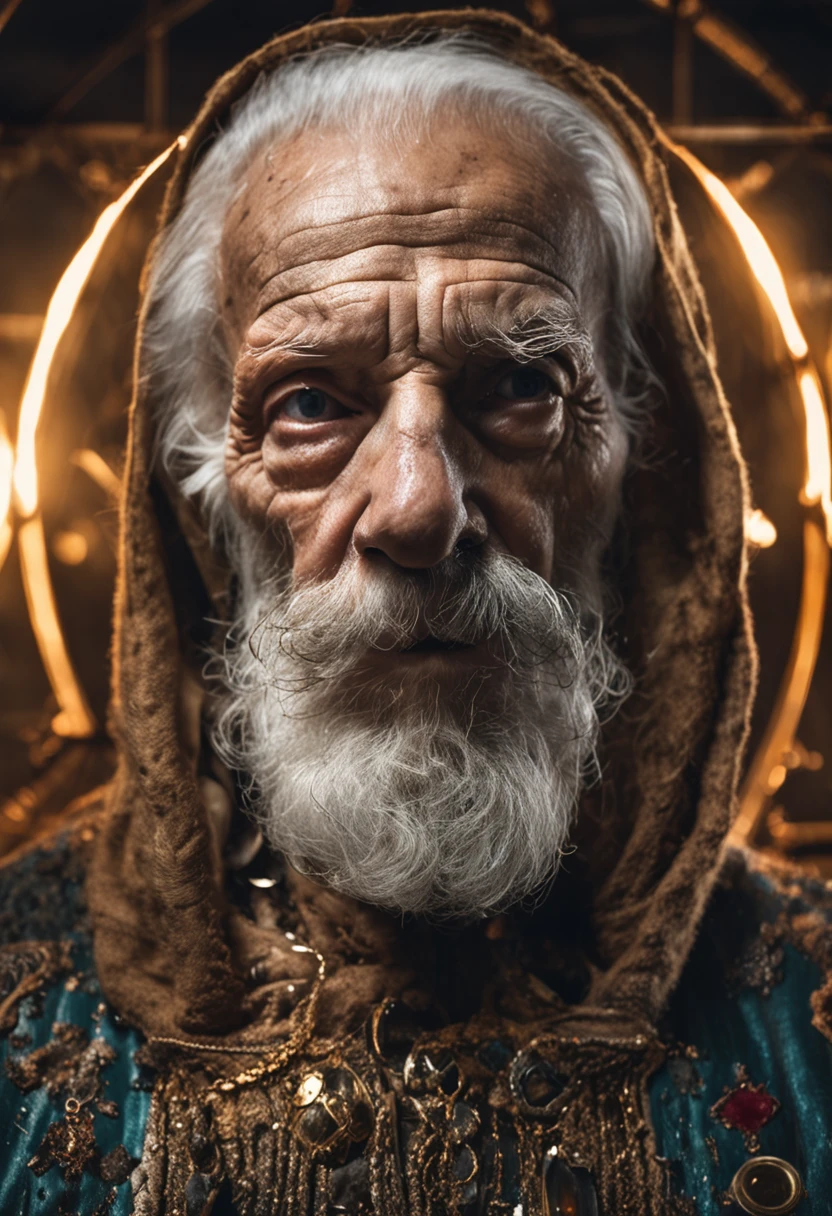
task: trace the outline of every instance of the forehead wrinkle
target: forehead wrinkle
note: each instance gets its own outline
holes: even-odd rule
[[[291,297],[290,301],[282,301],[261,311],[249,329],[246,347],[252,354],[285,351],[289,353],[312,353],[337,345],[342,331],[352,322],[352,310],[363,309],[360,322],[373,313],[381,314],[385,307],[385,301],[379,293],[357,294],[351,290],[354,284],[339,284]],[[261,343],[251,341],[252,330],[269,324],[279,330],[274,337]],[[354,345],[358,326],[353,326],[349,338]],[[277,316],[269,318],[268,313],[274,309],[279,310]],[[291,331],[290,336],[284,336],[287,329]],[[320,300],[326,294],[328,299]],[[333,328],[336,336],[332,338]]]
[[[316,316],[326,323],[331,319],[331,315],[346,311],[354,307],[365,305],[371,305],[386,292],[389,280],[369,277],[365,279],[344,280],[305,290],[297,291],[270,301],[266,301],[259,307],[252,326],[263,319],[273,310],[295,307],[300,315],[305,307],[311,306]],[[357,294],[352,290],[360,284],[374,285],[382,289],[377,296],[373,293]],[[320,296],[333,297],[320,303]],[[409,275],[400,281],[410,281]]]
[[[274,247],[277,251],[286,243],[297,237],[305,237],[312,233],[325,233],[332,228],[342,232],[345,226],[366,225],[376,221],[403,220],[419,220],[420,224],[429,218],[449,217],[453,222],[453,227],[461,231],[468,230],[468,216],[480,217],[485,223],[523,229],[539,240],[543,239],[557,251],[557,246],[547,237],[507,213],[496,212],[492,213],[480,207],[466,206],[460,203],[448,206],[410,210],[387,208],[376,211],[364,211],[351,215],[345,215],[319,223],[306,221],[281,236]]]
[[[255,358],[284,354],[321,360],[346,350],[355,354],[376,348],[380,361],[409,347],[428,360],[439,358],[440,363],[480,351],[507,355],[525,363],[566,348],[589,361],[593,350],[590,335],[570,300],[556,294],[542,300],[536,286],[510,280],[468,277],[439,285],[441,302],[436,319],[436,332],[424,350],[418,315],[418,303],[410,280],[378,281],[378,291],[356,294],[354,284],[338,284],[293,297],[293,305],[277,305],[278,315],[269,320],[277,332],[260,342],[247,339],[244,352]],[[457,294],[457,288],[489,288],[488,296],[472,299]],[[514,302],[518,291],[522,292],[530,287],[528,302]],[[407,299],[412,299],[414,316],[408,321]]]
[[[351,357],[348,361],[354,363],[363,352],[370,354],[375,350],[377,363],[382,364],[390,357],[418,347],[418,330],[412,280],[379,281],[379,291],[371,295],[335,302],[333,309],[322,308],[312,296],[301,296],[297,298],[300,305],[311,305],[315,313],[299,331],[290,338],[278,337],[265,348],[249,348],[254,354],[274,352],[303,355],[324,359],[347,351]]]
[[[525,264],[557,279],[551,260],[560,256],[561,250],[553,239],[517,221],[482,216],[482,226],[471,226],[461,222],[454,226],[454,232],[433,234],[429,242],[423,228],[380,241],[376,240],[373,221],[388,217],[383,214],[344,222],[350,231],[344,232],[344,223],[338,222],[299,229],[265,246],[261,245],[245,267],[256,273],[257,264],[271,258],[279,263],[263,277],[255,278],[255,290],[262,292],[276,277],[343,260],[374,250],[412,250],[426,253],[459,245],[470,252],[471,242],[482,241],[484,252],[477,255],[478,259],[517,261],[517,255],[522,249]],[[341,236],[348,247],[315,250],[314,256],[285,260],[280,257],[285,245],[294,238],[304,238],[306,244],[321,242],[330,232]],[[506,246],[513,253],[514,257],[505,257]],[[573,289],[563,280],[563,285],[574,295]],[[359,230],[368,228],[372,229],[368,235]],[[482,214],[472,209],[472,214]]]
[[[388,276],[380,277],[377,268],[358,265],[353,273],[339,280],[317,287],[311,286],[300,288],[286,284],[283,291],[279,290],[274,294],[266,292],[271,285],[279,286],[279,279],[290,276],[296,268],[311,271],[312,267],[332,268],[329,260],[323,259],[306,263],[302,267],[279,270],[265,279],[257,290],[260,300],[257,306],[256,318],[266,314],[269,310],[292,300],[330,291],[334,287],[347,287],[353,284],[398,281],[409,282],[418,280],[418,272],[415,266],[412,273],[403,273],[400,269]],[[502,257],[493,251],[486,255],[454,259],[460,263],[473,261],[477,263],[489,262],[519,269],[540,278],[501,279],[497,275],[472,278],[459,281],[496,283],[505,282],[541,287],[554,283],[563,288],[577,307],[577,295],[569,280],[557,274],[549,267],[532,259],[518,261],[516,257]],[[383,251],[394,251],[400,246],[387,244],[373,248]],[[347,261],[353,253],[334,260]],[[430,248],[420,251],[430,257]]]

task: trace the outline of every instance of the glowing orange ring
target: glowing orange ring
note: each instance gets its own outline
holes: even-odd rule
[[[21,569],[31,622],[41,657],[60,710],[51,724],[56,733],[81,739],[95,733],[96,723],[66,647],[49,573],[46,542],[39,505],[36,448],[37,434],[50,371],[55,353],[112,228],[139,190],[164,164],[177,144],[172,145],[159,155],[99,217],[91,233],[66,268],[50,300],[43,327],[28,374],[20,407],[13,477],[15,506],[22,521],[18,534]]]
[[[791,656],[767,734],[752,763],[731,841],[748,842],[773,791],[772,775],[792,745],[816,663],[822,627],[829,562],[828,543],[832,538],[832,509],[829,429],[819,379],[809,359],[808,345],[791,308],[782,275],[763,236],[723,184],[686,149],[674,145],[674,151],[697,176],[737,236],[748,262],[776,315],[795,366],[806,422],[806,475],[800,498],[808,505],[819,505],[826,528],[807,517],[804,532],[804,581],[799,618]],[[50,302],[21,403],[14,481],[16,506],[23,519],[19,533],[21,565],[31,619],[42,659],[60,708],[53,725],[59,733],[82,738],[94,732],[96,724],[66,648],[49,577],[45,538],[38,503],[36,436],[53,357],[110,231],[141,186],[165,163],[177,144],[173,144],[156,158],[100,216],[92,232],[65,270]]]
[[[672,144],[673,150],[696,175],[736,235],[756,279],[774,311],[790,355],[803,407],[805,430],[805,474],[800,496],[802,504],[816,509],[804,519],[804,560],[800,606],[789,659],[767,729],[752,761],[741,792],[739,810],[727,842],[731,845],[751,845],[770,801],[785,777],[784,758],[792,749],[816,665],[823,628],[830,564],[829,546],[832,542],[832,465],[829,424],[818,375],[809,355],[808,345],[792,309],[781,272],[761,232],[726,187],[688,149]]]

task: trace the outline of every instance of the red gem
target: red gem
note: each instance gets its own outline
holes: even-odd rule
[[[723,1097],[710,1108],[710,1115],[725,1127],[739,1131],[744,1138],[746,1149],[751,1153],[759,1152],[760,1144],[757,1134],[780,1110],[780,1101],[767,1091],[764,1084],[752,1084],[745,1067],[740,1065],[737,1069],[735,1088],[724,1091]]]
[[[746,1134],[755,1134],[772,1119],[778,1108],[778,1101],[763,1089],[758,1090],[750,1088],[734,1089],[719,1105],[719,1117],[725,1126],[738,1130]]]

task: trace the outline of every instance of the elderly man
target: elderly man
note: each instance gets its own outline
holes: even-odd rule
[[[745,476],[715,363],[703,296],[676,216],[654,122],[620,84],[505,17],[449,14],[314,26],[274,41],[220,81],[182,143],[146,281],[123,509],[113,721],[121,761],[114,783],[4,870],[3,909],[14,909],[16,941],[5,949],[7,1169],[0,1187],[2,1212],[473,1214],[619,1216],[828,1210],[830,1054],[823,921],[813,893],[719,856],[731,814],[754,674],[743,586]]]

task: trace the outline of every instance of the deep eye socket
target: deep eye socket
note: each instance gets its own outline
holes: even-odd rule
[[[352,412],[334,397],[321,388],[304,386],[296,389],[276,404],[273,413],[273,419],[284,418],[305,424],[312,424],[331,421],[350,416]]]
[[[553,379],[540,369],[525,365],[517,365],[505,374],[494,387],[494,396],[508,402],[536,401],[559,393]]]

